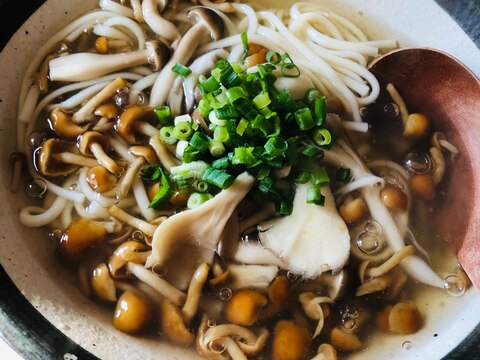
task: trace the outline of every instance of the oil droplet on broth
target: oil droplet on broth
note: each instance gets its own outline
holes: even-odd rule
[[[47,189],[47,185],[45,181],[39,178],[35,178],[26,185],[26,189],[25,190],[28,196],[34,198],[40,198],[46,193]]]
[[[40,147],[43,143],[45,141],[48,139],[48,135],[45,131],[39,130],[35,131],[33,131],[29,136],[28,140],[28,144],[29,148],[34,149]]]
[[[207,325],[209,328],[213,327],[217,325],[217,323],[215,319],[212,318],[207,320]]]
[[[223,353],[226,349],[226,342],[224,338],[222,336],[221,338],[213,339],[208,345],[209,349],[213,352],[217,354],[219,354]]]
[[[417,174],[424,174],[429,172],[432,168],[432,162],[430,157],[428,154],[421,152],[411,152],[405,156],[405,165],[410,173]]]
[[[382,227],[381,226],[377,221],[373,220],[369,220],[365,225],[365,232],[369,233],[370,234],[378,236],[380,235],[382,231]]]
[[[404,350],[409,351],[413,349],[414,348],[414,344],[410,341],[406,341],[404,342],[403,342],[402,346]]]
[[[223,288],[219,291],[218,295],[219,299],[223,301],[227,301],[231,298],[233,294],[231,289],[229,288]]]
[[[356,320],[352,318],[348,317],[344,317],[343,319],[342,317],[342,323],[343,327],[347,330],[353,330],[356,326]]]
[[[52,229],[48,234],[49,238],[55,243],[59,243],[63,235],[63,232],[59,229]]]
[[[378,236],[372,233],[364,232],[362,232],[358,237],[356,242],[358,247],[363,253],[367,254],[371,254],[378,250],[380,243]]]
[[[78,184],[74,183],[71,186],[70,184],[69,190],[75,192],[77,192],[79,188]]]
[[[164,277],[168,272],[168,266],[164,264],[155,264],[152,266],[152,270],[157,276],[161,277]]]
[[[132,232],[131,236],[132,240],[142,242],[145,240],[145,235],[142,231],[138,230],[136,230]]]
[[[400,112],[400,110],[398,106],[394,103],[387,103],[384,107],[384,112],[387,116],[391,117],[395,117],[399,116]]]
[[[463,280],[458,276],[454,274],[447,276],[444,280],[444,288],[447,294],[453,297],[458,297],[462,296],[465,292],[466,290],[466,286]]]

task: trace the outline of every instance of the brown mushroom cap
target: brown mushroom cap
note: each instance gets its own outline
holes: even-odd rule
[[[52,138],[45,141],[40,148],[37,165],[40,171],[43,175],[52,177],[63,176],[72,173],[78,169],[78,166],[70,164],[66,164],[56,159],[55,155],[64,152],[76,153],[76,145],[69,142]]]
[[[137,122],[144,121],[152,124],[156,124],[156,116],[152,108],[148,106],[142,105],[133,105],[124,110],[117,122],[116,129],[119,134],[128,142],[131,144],[135,144],[137,141],[135,135],[135,125]]]
[[[141,260],[141,253],[146,251],[147,249],[145,245],[139,242],[135,241],[127,241],[122,244],[118,246],[110,258],[108,263],[108,267],[112,276],[115,278],[127,275],[126,274],[125,269],[127,262],[131,261],[140,263],[143,261],[139,261],[139,256]]]
[[[106,148],[108,144],[108,141],[106,137],[100,133],[95,131],[90,131],[85,133],[80,137],[79,142],[79,149],[82,154],[87,155],[92,155],[90,148],[92,144],[96,143],[101,144],[102,148]]]
[[[137,157],[142,157],[150,164],[159,164],[159,162],[155,152],[151,147],[147,146],[133,146],[129,148],[129,152],[133,155]]]
[[[145,42],[146,47],[150,52],[148,59],[149,63],[153,65],[154,71],[158,71],[164,67],[168,61],[170,56],[170,51],[167,45],[159,41],[154,40]]]
[[[222,19],[213,11],[209,9],[200,7],[190,10],[188,13],[188,17],[192,22],[194,21],[198,23],[203,23],[209,30],[211,36],[213,40],[219,40],[223,36],[224,28],[224,24]]]
[[[94,110],[94,115],[109,119],[114,119],[119,115],[120,111],[119,107],[116,105],[112,103],[105,103],[96,108],[95,112]]]
[[[65,232],[60,241],[59,248],[60,254],[64,255],[67,260],[75,262],[81,259],[89,249],[98,245],[105,239],[106,231],[102,223],[84,218],[79,218],[72,221],[72,222]]]
[[[51,128],[59,135],[68,138],[75,138],[83,133],[87,130],[87,126],[79,126],[72,122],[72,118],[60,108],[57,107],[52,110],[50,114],[49,121]]]
[[[160,309],[160,323],[162,334],[169,340],[173,343],[180,346],[187,346],[193,343],[195,337],[187,328],[185,324],[180,310],[174,303],[167,299],[164,299],[161,304]]]

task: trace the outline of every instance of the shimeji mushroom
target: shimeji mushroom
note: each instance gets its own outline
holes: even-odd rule
[[[92,289],[95,295],[100,299],[109,302],[114,302],[117,298],[116,293],[116,289],[114,281],[111,277],[109,271],[107,267],[103,262],[94,269],[91,281]]]
[[[143,135],[149,137],[158,135],[158,129],[153,125],[158,121],[152,107],[141,105],[134,105],[125,109],[120,116],[117,122],[116,127],[117,132],[129,143],[133,145],[137,143],[136,135]]]
[[[417,306],[411,302],[400,302],[394,305],[389,305],[382,310],[377,316],[376,322],[378,327],[385,332],[390,332],[400,334],[412,334],[419,330],[422,322],[420,313]]]
[[[112,255],[109,259],[108,264],[108,268],[111,274],[115,278],[117,278],[126,276],[126,266],[128,262],[132,262],[140,264],[143,264],[146,260],[150,253],[145,245],[137,241],[126,241],[117,247]]]
[[[111,157],[107,155],[104,149],[108,147],[108,138],[100,133],[94,131],[90,131],[85,133],[80,137],[79,142],[79,149],[81,153],[88,156],[93,155],[101,165],[105,167],[109,171],[114,174],[118,174],[121,170],[121,168]]]
[[[92,130],[96,131],[103,132],[107,131],[113,128],[116,119],[120,112],[120,108],[116,104],[112,103],[106,103],[99,106],[94,110],[93,114],[99,119],[92,129]]]
[[[102,223],[84,218],[80,218],[73,220],[61,238],[59,245],[59,251],[67,260],[76,262],[80,260],[86,253],[90,249],[98,245],[104,241],[106,235],[106,231]]]
[[[254,178],[246,172],[239,175],[230,187],[203,204],[191,210],[187,210],[176,214],[170,217],[160,225],[154,233],[152,245],[152,256],[147,260],[146,267],[152,267],[156,265],[167,266],[169,270],[165,277],[180,289],[186,288],[195,270],[200,263],[212,263],[215,249],[221,237],[226,224],[238,204],[248,192],[254,183]]]
[[[51,81],[82,81],[91,80],[122,69],[148,64],[152,64],[155,71],[163,68],[169,56],[169,50],[165,45],[157,41],[150,41],[145,44],[146,48],[142,50],[138,50],[127,54],[117,54],[105,55],[90,53],[79,53],[58,57],[49,62],[50,71],[49,74]]]
[[[113,323],[116,328],[128,334],[134,334],[141,331],[147,327],[151,320],[151,304],[145,297],[138,292],[129,291],[125,291],[118,300],[117,303],[114,314]]]
[[[164,299],[161,303],[160,308],[160,326],[162,334],[170,341],[175,344],[181,346],[187,346],[193,343],[196,337],[188,330],[180,310],[173,302],[168,299]]]
[[[171,22],[163,18],[160,13],[163,9],[159,9],[158,6],[161,3],[165,6],[166,2],[160,2],[153,0],[143,0],[141,5],[142,13],[144,20],[154,33],[155,33],[162,38],[166,39],[168,42],[173,43],[179,40],[181,36],[178,30],[175,25]]]
[[[78,154],[78,150],[75,144],[65,141],[51,138],[45,141],[40,148],[38,155],[39,155],[37,164],[40,171],[43,175],[52,177],[63,176],[75,172],[79,166],[94,167],[99,165],[98,161]]]
[[[215,40],[220,39],[223,33],[224,24],[222,20],[214,11],[207,8],[196,8],[188,12],[188,18],[197,21],[195,25],[191,27],[181,39],[176,50],[157,78],[152,88],[150,98],[150,106],[156,106],[163,105],[167,99],[173,84],[177,76],[171,69],[178,63],[186,65],[201,42],[208,34]]]
[[[305,359],[310,350],[311,340],[310,334],[307,328],[300,326],[289,320],[281,320],[276,323],[273,337],[272,348],[272,360],[301,360]]]
[[[49,121],[51,126],[56,133],[61,136],[67,138],[75,138],[80,135],[87,131],[88,126],[80,126],[75,124],[70,116],[60,108],[57,107],[52,110],[50,114]]]
[[[101,194],[105,193],[111,190],[117,182],[117,178],[104,167],[102,166],[96,166],[88,170],[87,175],[87,182],[91,189]]]
[[[334,303],[332,299],[328,297],[315,296],[315,294],[311,292],[307,292],[299,295],[299,300],[302,305],[305,312],[307,316],[314,320],[318,320],[318,323],[312,338],[314,338],[319,335],[323,328],[325,316],[324,309],[322,308],[322,304]]]
[[[333,347],[341,351],[355,351],[360,349],[363,345],[359,338],[355,334],[349,333],[343,330],[336,327],[331,330],[330,335],[330,342]]]
[[[188,326],[198,310],[200,299],[202,292],[203,287],[208,277],[209,269],[208,264],[204,263],[198,267],[193,275],[188,289],[187,296],[185,303],[182,308],[183,319]]]
[[[233,294],[233,295],[228,301],[225,308],[225,314],[227,321],[237,325],[250,326],[256,322],[260,316],[261,310],[267,305],[268,301],[265,296],[257,291],[249,289],[241,289]]]
[[[322,192],[325,197],[325,202],[324,206],[306,203],[308,184],[297,185],[292,212],[290,216],[272,219],[259,225],[261,243],[283,261],[289,270],[313,279],[325,271],[341,269],[348,260],[350,249],[350,238],[347,226],[337,212],[333,196],[328,187],[323,187]]]

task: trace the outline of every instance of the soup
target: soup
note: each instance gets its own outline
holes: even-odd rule
[[[297,4],[288,11],[254,13],[250,6],[235,4],[209,4],[228,14],[229,18],[205,7],[190,9],[191,4],[181,4],[160,14],[150,2],[122,4],[102,0],[103,10],[86,15],[55,37],[59,45],[41,56],[36,83],[24,87],[20,117],[39,119],[20,131],[19,151],[24,147],[33,180],[27,189],[32,196],[44,196],[43,207],[31,206],[21,211],[20,220],[28,226],[49,226],[61,260],[78,273],[78,282],[86,294],[115,308],[112,324],[128,334],[161,333],[160,337],[181,346],[196,346],[205,357],[250,356],[304,358],[345,352],[360,351],[369,332],[368,320],[373,318],[383,332],[413,333],[421,326],[421,315],[410,299],[409,278],[459,294],[465,289],[461,270],[445,282],[429,266],[409,224],[414,201],[427,202],[434,196],[444,147],[456,149],[438,134],[409,132],[408,119],[431,126],[423,115],[408,114],[392,87],[393,98],[386,103],[385,117],[401,127],[391,138],[402,137],[400,143],[387,149],[368,138],[362,116],[380,91],[377,81],[364,69],[368,58],[397,44],[393,41],[369,42],[347,19],[311,5]],[[427,145],[432,138],[438,139],[431,155]],[[383,133],[372,124],[377,138]],[[399,122],[399,114],[406,117],[405,124]]]

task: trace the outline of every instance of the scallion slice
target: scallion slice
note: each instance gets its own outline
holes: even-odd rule
[[[309,130],[315,126],[315,123],[311,113],[310,109],[306,108],[302,108],[294,112],[295,119],[300,130],[304,131]]]
[[[241,64],[244,64],[245,60],[248,55],[249,51],[249,46],[247,33],[245,32],[244,31],[241,35],[241,39],[243,46],[244,50],[243,55],[241,60]]]
[[[315,143],[320,146],[325,146],[330,144],[332,140],[332,138],[331,134],[329,130],[325,128],[321,128],[319,129],[315,129],[313,132],[313,136],[312,136]]]
[[[206,182],[202,180],[197,179],[193,182],[193,186],[197,192],[202,193],[208,192],[209,188],[209,186]]]
[[[216,169],[210,166],[204,173],[202,179],[208,183],[223,189],[230,187],[235,179],[233,176],[224,171]]]
[[[188,77],[191,73],[193,71],[187,67],[179,63],[176,63],[172,68],[171,70],[178,75],[182,76],[184,78]]]
[[[187,122],[179,122],[174,128],[174,135],[177,139],[182,140],[187,140],[192,136],[193,130],[191,124]]]
[[[314,186],[322,186],[326,185],[330,183],[330,179],[327,172],[325,167],[321,167],[313,170],[311,176],[311,180]]]
[[[200,132],[195,132],[191,138],[189,143],[192,147],[196,149],[201,153],[205,152],[208,148],[209,142],[208,136]]]
[[[209,200],[214,197],[211,194],[207,193],[200,193],[196,192],[191,194],[187,201],[187,206],[189,209],[193,209],[201,205]]]
[[[170,121],[172,114],[171,115],[171,110],[169,106],[162,106],[155,108],[154,111],[158,120],[161,125],[165,125],[166,124]]]
[[[280,137],[272,137],[265,143],[264,148],[266,153],[272,157],[277,157],[283,154],[284,154],[287,149],[288,145],[287,142]]]
[[[313,203],[314,204],[323,206],[325,202],[325,198],[321,193],[321,191],[319,187],[309,187],[307,190],[307,200],[306,198],[307,203],[311,204]]]
[[[349,180],[350,174],[350,169],[346,168],[339,168],[336,173],[336,180],[342,182],[346,182]]]
[[[160,137],[162,141],[166,144],[171,145],[175,145],[178,140],[175,135],[173,126],[165,126],[167,127],[162,127],[160,130]]]
[[[161,174],[160,181],[160,185],[159,189],[153,198],[150,204],[149,203],[149,208],[153,208],[159,210],[170,200],[173,194],[173,186],[169,178],[163,171],[161,168],[158,168]]]
[[[225,147],[222,142],[214,140],[211,140],[208,147],[209,149],[210,154],[214,157],[219,157],[225,154]]]

